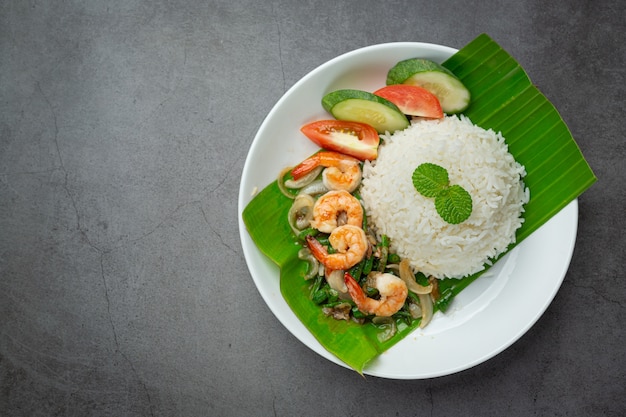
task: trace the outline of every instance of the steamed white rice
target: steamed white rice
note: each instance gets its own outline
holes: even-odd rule
[[[475,126],[467,117],[448,116],[438,120],[414,120],[409,128],[391,135],[385,135],[376,160],[364,165],[361,194],[369,221],[379,236],[385,233],[391,240],[391,249],[404,258],[408,258],[415,270],[440,278],[460,278],[480,271],[494,258],[506,250],[510,243],[514,243],[516,230],[523,224],[523,205],[529,201],[529,192],[523,183],[526,169],[514,160],[501,134]],[[421,164],[428,162],[447,168],[451,185],[459,184],[472,196],[473,208],[470,218],[456,226],[445,222],[435,210],[434,199],[424,197],[415,190],[412,181],[413,171]]]

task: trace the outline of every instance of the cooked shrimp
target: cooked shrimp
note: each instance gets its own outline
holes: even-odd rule
[[[371,314],[382,317],[387,317],[391,316],[400,310],[404,304],[408,294],[408,290],[404,281],[394,275],[387,273],[377,273],[374,278],[375,283],[374,287],[378,289],[380,296],[379,300],[367,297],[363,290],[351,275],[346,272],[344,278],[348,291],[359,310],[367,314]]]
[[[352,193],[360,184],[362,175],[359,160],[350,156],[336,152],[326,151],[321,151],[300,163],[300,164],[292,169],[292,176],[296,180],[317,168],[321,166],[325,167],[322,176],[324,185],[330,190],[345,190]]]
[[[364,257],[367,252],[369,243],[365,233],[362,228],[350,225],[345,225],[335,228],[329,237],[330,244],[337,252],[329,254],[325,247],[316,239],[312,236],[307,236],[307,243],[310,250],[317,260],[323,264],[325,268],[332,270],[343,270],[348,269],[360,262]]]
[[[361,227],[363,222],[363,209],[359,201],[347,191],[340,190],[336,191],[330,191],[318,198],[313,207],[313,219],[311,222],[311,226],[324,233],[330,233],[340,225],[345,224]]]

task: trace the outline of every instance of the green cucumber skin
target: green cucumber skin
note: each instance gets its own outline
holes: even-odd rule
[[[366,91],[350,89],[343,89],[334,91],[325,95],[322,100],[322,105],[325,110],[331,113],[334,106],[340,102],[350,99],[358,99],[370,101],[385,105],[393,110],[401,113],[397,106],[389,101]]]
[[[344,89],[346,90],[337,90],[327,94],[323,97],[322,102],[323,108],[339,120],[346,120],[367,123],[373,126],[379,133],[392,132],[403,129],[409,126],[409,121],[396,105],[385,99],[368,92],[359,90]],[[378,123],[367,122],[358,117],[354,118],[345,113],[345,107],[350,107],[351,104],[358,106],[359,101],[362,101],[364,107],[378,107],[378,112],[385,115],[386,122]]]
[[[450,70],[430,60],[419,58],[411,58],[399,62],[388,71],[386,82],[386,85],[401,84],[416,73],[427,71],[435,71],[442,72],[455,78],[457,78]]]
[[[448,69],[432,61],[419,58],[412,58],[399,62],[388,71],[386,85],[402,84],[419,85],[429,90],[439,98],[443,111],[448,114],[455,114],[463,111],[470,105],[470,93],[461,81]],[[426,83],[418,81],[422,77],[428,78],[432,75],[441,79],[435,83],[429,81],[433,85],[438,85],[443,88],[430,88]],[[435,90],[443,90],[448,92],[443,95]]]

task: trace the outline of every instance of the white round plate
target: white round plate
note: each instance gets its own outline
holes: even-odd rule
[[[370,363],[363,372],[368,375],[396,379],[421,379],[448,375],[482,363],[505,349],[521,337],[540,317],[552,301],[562,282],[569,266],[577,234],[578,206],[575,200],[504,257],[493,267],[456,297],[445,314],[438,313],[426,329],[417,330]],[[267,116],[253,141],[244,166],[239,193],[238,210],[240,234],[244,255],[251,275],[261,295],[273,313],[290,332],[311,349],[331,361],[346,367],[344,363],[323,348],[289,308],[279,290],[279,269],[258,250],[247,232],[241,216],[243,210],[256,193],[273,181],[283,167],[296,164],[319,148],[300,133],[300,127],[308,122],[331,118],[321,107],[321,99],[327,93],[337,89],[350,88],[372,91],[384,85],[388,69],[401,60],[419,56],[441,63],[458,50],[434,44],[404,42],[373,45],[344,54],[320,66],[305,76],[284,94]]]

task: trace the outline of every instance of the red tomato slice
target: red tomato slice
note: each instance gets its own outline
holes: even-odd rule
[[[388,100],[394,104],[406,115],[417,116],[431,118],[443,118],[443,112],[439,101],[436,96],[427,90],[421,87],[412,85],[397,84],[395,85],[389,85],[378,90],[373,93],[374,94]]]
[[[380,140],[378,133],[372,126],[363,123],[337,120],[321,120],[302,126],[301,132],[319,146],[325,149],[342,153],[356,158],[360,160],[372,160],[377,158],[378,148]]]

